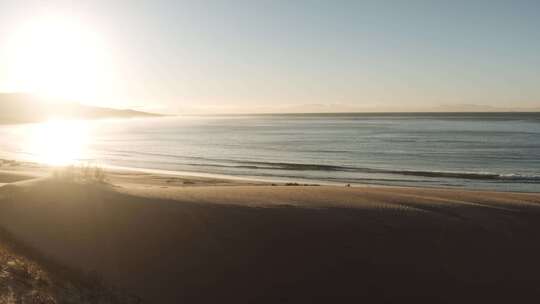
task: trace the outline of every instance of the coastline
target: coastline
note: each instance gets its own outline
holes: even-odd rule
[[[317,186],[374,188],[399,189],[423,189],[473,192],[514,193],[533,194],[540,193],[540,191],[515,191],[503,189],[495,190],[482,188],[451,186],[419,185],[395,185],[383,182],[365,183],[356,183],[344,181],[318,180],[317,179],[276,177],[244,176],[220,174],[190,171],[179,171],[107,165],[80,164],[71,166],[55,166],[37,163],[32,161],[8,160],[0,158],[0,185],[20,180],[25,180],[33,178],[44,178],[52,176],[56,171],[71,167],[75,168],[92,167],[100,168],[106,171],[109,181],[114,184],[124,181],[142,184],[158,184],[162,181],[169,181],[159,185],[164,186],[203,186],[207,185],[232,186],[244,185],[259,186]]]
[[[273,116],[264,118],[247,116],[178,118],[159,118],[146,123],[141,120],[106,121],[73,126],[74,133],[61,130],[72,130],[70,125],[37,126],[30,130],[3,129],[6,145],[1,155],[6,158],[57,163],[57,155],[63,155],[73,161],[78,160],[113,166],[126,167],[153,168],[138,170],[161,174],[188,175],[225,179],[254,180],[273,183],[289,182],[337,185],[383,185],[413,187],[440,187],[478,189],[501,191],[535,192],[540,180],[538,169],[538,154],[535,144],[538,134],[537,113],[528,118],[514,113],[502,113],[493,117],[476,113],[443,113],[439,115],[405,115],[389,116],[351,114],[345,117],[332,115],[301,115],[292,121],[286,116]],[[47,146],[42,138],[56,138],[59,142],[49,148],[46,153],[39,147]],[[309,139],[301,135],[308,132]],[[18,151],[27,151],[24,156]]]
[[[133,180],[143,184],[150,182],[156,184],[156,180],[171,180],[161,186],[196,186],[213,185],[230,186],[245,185],[278,186],[282,185],[297,186],[370,187],[405,189],[421,189],[467,191],[471,192],[478,191],[482,192],[534,194],[540,193],[540,189],[536,191],[518,191],[514,190],[467,187],[436,185],[398,185],[382,182],[364,183],[344,181],[321,180],[304,178],[286,177],[241,176],[190,171],[179,171],[145,168],[129,167],[109,165],[95,165],[106,171],[113,184],[122,180]],[[51,176],[55,171],[69,166],[53,166],[22,160],[8,160],[0,158],[0,185],[5,184],[2,180],[10,176],[16,179],[18,175],[23,179]],[[95,167],[91,163],[74,165],[74,167]],[[173,179],[178,182],[170,184]],[[140,179],[143,175],[147,179]]]

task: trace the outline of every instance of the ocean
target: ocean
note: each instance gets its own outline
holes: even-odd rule
[[[182,173],[191,172],[264,180],[309,183],[398,185],[403,186],[460,187],[472,189],[535,192],[540,191],[540,113],[413,113],[371,114],[344,113],[340,114],[233,115],[215,116],[190,116],[121,120],[106,120],[64,125],[58,123],[0,126],[0,157],[36,161],[61,160],[63,156],[73,161],[108,166],[171,171]]]

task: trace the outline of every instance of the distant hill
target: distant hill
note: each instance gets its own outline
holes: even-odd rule
[[[160,115],[126,109],[125,110],[89,106],[71,103],[53,104],[49,104],[42,100],[31,95],[25,94],[0,94],[0,124],[37,122],[55,118],[64,119],[88,119],[111,118],[151,117]]]
[[[539,112],[540,108],[536,107],[537,108],[531,107],[497,107],[484,105],[470,104],[455,104],[451,105],[443,105],[433,108],[435,112]]]

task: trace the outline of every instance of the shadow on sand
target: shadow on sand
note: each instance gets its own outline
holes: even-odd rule
[[[0,222],[5,229],[49,258],[81,271],[97,273],[107,282],[126,289],[150,303],[214,303],[223,301],[241,303],[326,303],[330,301],[380,303],[411,301],[427,303],[518,302],[540,296],[538,282],[540,247],[537,237],[540,226],[540,207],[485,208],[466,217],[467,209],[456,213],[456,208],[474,208],[468,205],[420,209],[416,208],[311,208],[287,206],[263,207],[185,202],[127,195],[104,185],[84,185],[46,180],[27,187],[10,187],[0,190]]]

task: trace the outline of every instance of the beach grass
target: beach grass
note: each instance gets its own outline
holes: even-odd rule
[[[85,273],[66,267],[47,258],[35,250],[23,244],[4,229],[0,229],[0,304],[30,303],[49,304],[63,303],[104,304],[120,304],[141,303],[138,298],[122,292],[106,284],[97,274]]]
[[[54,178],[59,180],[71,182],[90,183],[98,183],[102,184],[106,182],[107,178],[106,171],[101,167],[96,165],[86,164],[80,164],[78,165],[72,165],[63,167],[55,168],[53,172]]]

